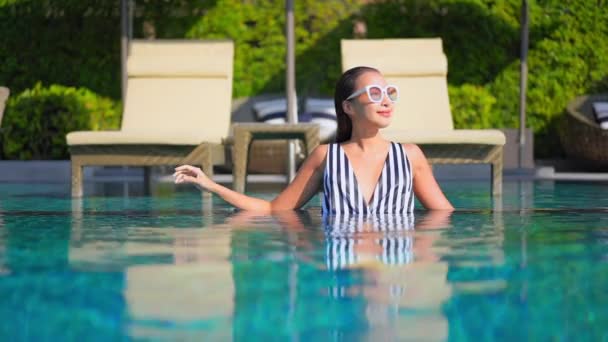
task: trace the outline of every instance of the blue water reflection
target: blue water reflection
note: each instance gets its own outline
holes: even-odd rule
[[[292,339],[354,340],[365,339],[454,340],[488,339],[497,340],[533,339],[538,340],[606,340],[605,327],[608,322],[608,207],[605,184],[531,183],[516,189],[506,188],[501,211],[486,206],[495,202],[481,189],[461,187],[445,191],[463,209],[452,214],[416,211],[415,216],[353,217],[323,217],[314,202],[307,210],[264,216],[235,211],[216,198],[206,202],[195,192],[179,192],[166,197],[94,197],[74,202],[51,187],[0,192],[0,340],[106,340],[143,339],[166,340]]]

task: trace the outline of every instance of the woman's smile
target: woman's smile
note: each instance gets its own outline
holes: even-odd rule
[[[379,115],[387,118],[391,117],[392,113],[392,110],[390,109],[384,109],[377,111],[377,115],[378,113]]]

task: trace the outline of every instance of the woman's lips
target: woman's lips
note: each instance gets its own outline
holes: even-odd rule
[[[392,113],[392,111],[388,110],[386,111],[378,111],[377,113],[382,116],[385,117],[390,117]]]

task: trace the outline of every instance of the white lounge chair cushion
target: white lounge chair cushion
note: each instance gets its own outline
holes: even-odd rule
[[[594,115],[596,120],[602,129],[607,130],[608,130],[608,102],[596,102],[592,104],[593,108]]]
[[[287,102],[285,98],[258,102],[253,105],[254,112],[257,120],[264,123],[273,124],[283,124],[287,123]],[[311,122],[311,117],[306,113],[298,113],[297,123]]]
[[[230,110],[232,94],[232,75],[233,43],[225,41],[212,42],[198,41],[132,41],[128,65],[128,83],[121,127],[121,131],[90,131],[72,132],[66,136],[68,145],[155,144],[180,145],[197,145],[203,142],[220,143],[228,135],[230,124]]]
[[[335,107],[333,99],[308,98],[305,102],[305,110],[306,116],[310,117],[310,121],[319,125],[320,127],[320,140],[323,144],[334,139],[337,129],[337,119]]]
[[[286,123],[287,101],[283,98],[277,99],[257,102],[253,106],[254,112],[257,120],[261,122],[272,124],[282,124]]]
[[[385,77],[409,77],[442,76],[447,75],[447,60],[442,48],[442,40],[438,38],[418,38],[414,39],[395,39],[341,40],[342,60],[342,66],[344,71],[357,66],[371,66],[381,71]]]
[[[385,138],[392,141],[403,143],[426,144],[479,144],[504,145],[506,141],[505,135],[502,131],[489,129],[484,130],[472,129],[443,130],[433,131],[414,131],[385,129],[381,132]]]
[[[343,71],[358,65],[367,65],[380,69],[388,83],[398,86],[400,99],[395,105],[391,128],[414,130],[441,130],[454,129],[448,93],[447,76],[447,60],[443,52],[441,39],[437,38],[427,39],[381,39],[359,40],[342,40],[342,63]],[[377,51],[384,52],[379,55]]]
[[[157,132],[152,132],[148,131],[142,132],[132,131],[128,132],[124,131],[79,131],[68,133],[66,137],[68,145],[135,145],[139,144],[150,145],[198,145],[203,141],[200,135],[195,132],[175,131],[172,132],[168,130],[161,134]]]
[[[165,41],[161,42],[155,41],[138,40],[133,42],[127,62],[127,72],[129,77],[174,77],[219,78],[232,78],[233,43],[226,41]]]

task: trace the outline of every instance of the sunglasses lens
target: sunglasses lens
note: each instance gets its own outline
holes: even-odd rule
[[[374,86],[369,88],[369,94],[370,100],[377,102],[381,101],[383,96],[381,87]]]
[[[389,86],[386,91],[388,96],[391,101],[396,101],[398,98],[398,91],[396,87]]]

